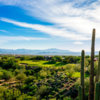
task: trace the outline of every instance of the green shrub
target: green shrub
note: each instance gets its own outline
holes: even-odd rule
[[[3,59],[1,61],[0,59],[0,64],[3,69],[16,69],[18,65],[17,61],[14,59],[6,59],[8,60]]]
[[[28,96],[27,94],[23,94],[16,99],[17,100],[37,100],[36,97]]]
[[[37,94],[39,100],[40,100],[49,94],[49,90],[48,87],[47,87],[44,85],[42,85],[38,90],[36,94]]]
[[[26,75],[23,73],[21,73],[17,75],[16,78],[17,80],[24,81],[26,79]]]
[[[72,100],[71,97],[66,97],[62,100]]]
[[[3,77],[3,72],[0,72],[0,79],[4,78]]]
[[[25,79],[25,83],[28,84],[34,81],[34,77],[32,76],[30,76]]]
[[[75,66],[73,68],[75,72],[80,72],[80,67],[81,69],[80,64],[75,64]]]
[[[2,78],[6,80],[8,80],[13,77],[12,72],[4,70],[3,69],[3,74]]]

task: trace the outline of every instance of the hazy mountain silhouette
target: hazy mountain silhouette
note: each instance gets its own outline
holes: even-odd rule
[[[0,49],[0,54],[16,54],[29,55],[80,55],[80,52],[73,52],[68,50],[64,50],[53,48],[49,49],[41,50],[37,50],[23,49],[14,49],[16,50],[10,49]],[[86,53],[89,54],[89,52]]]

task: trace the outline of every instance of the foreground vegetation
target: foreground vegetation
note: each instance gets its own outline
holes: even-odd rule
[[[3,100],[42,100],[40,99],[47,100],[54,100],[58,99],[58,100],[62,99],[67,100],[71,100],[75,98],[78,100],[78,96],[77,98],[78,92],[78,87],[80,84],[80,65],[81,57],[79,56],[19,56],[5,55],[1,55],[0,58],[0,99]],[[88,92],[89,82],[88,83],[90,72],[90,58],[91,57],[87,56],[84,58],[86,59],[85,64],[86,68],[85,69],[85,91],[87,96],[88,96]],[[96,76],[97,65],[97,61],[95,61],[95,74]]]

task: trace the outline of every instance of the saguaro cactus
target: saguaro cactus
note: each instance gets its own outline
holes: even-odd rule
[[[82,100],[84,100],[84,58],[85,54],[84,50],[82,50],[81,57],[81,81],[82,93]]]
[[[79,98],[79,100],[82,100],[82,86],[79,86],[78,94]]]
[[[98,68],[96,76],[96,82],[100,81],[100,52],[99,50],[99,55],[98,64]]]
[[[94,59],[95,45],[95,29],[93,29],[92,38],[91,52],[91,61],[90,74],[90,79],[89,92],[89,100],[94,100]]]
[[[95,94],[95,100],[100,100],[100,82],[98,82],[96,83]]]

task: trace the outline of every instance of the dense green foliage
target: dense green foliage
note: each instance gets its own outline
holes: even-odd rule
[[[81,57],[79,56],[19,56],[5,55],[1,55],[0,58],[0,100],[3,100],[7,98],[7,100],[49,100],[57,100],[55,99],[62,100],[71,100],[76,98],[76,100],[78,100],[78,96],[77,98],[78,92],[78,87],[80,84],[80,60]],[[85,63],[86,67],[84,70],[85,70],[85,92],[88,96],[88,89],[89,85],[88,81],[90,73],[90,58],[89,56],[84,59],[86,59]],[[98,63],[96,60],[95,65],[95,69],[94,71],[96,75],[97,66],[97,62]]]

